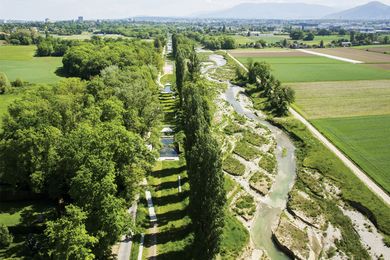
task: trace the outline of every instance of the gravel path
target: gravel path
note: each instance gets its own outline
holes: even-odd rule
[[[357,176],[366,186],[387,204],[390,205],[390,196],[385,192],[372,180],[359,168],[348,158],[334,145],[325,137],[313,126],[302,116],[297,112],[294,109],[290,108],[290,111],[292,115],[306,126],[311,133],[329,149]],[[231,55],[228,53],[229,56],[234,60],[243,68],[247,71],[247,68],[241,63]]]

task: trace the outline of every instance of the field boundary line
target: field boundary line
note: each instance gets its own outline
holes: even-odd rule
[[[345,58],[337,56],[321,53],[320,53],[313,51],[306,50],[302,49],[298,49],[298,51],[305,53],[314,55],[328,58],[338,60],[355,64],[364,64],[364,62],[356,60]]]
[[[381,199],[388,205],[390,205],[390,196],[377,184],[361,169],[350,159],[345,155],[330,141],[322,134],[308,121],[301,115],[290,106],[289,110],[291,114],[308,128],[308,129],[313,135],[316,138],[322,143],[340,159],[355,175],[357,177],[375,194]],[[226,52],[228,56],[232,58],[241,67],[246,71],[249,71],[244,65],[230,54],[231,53]]]

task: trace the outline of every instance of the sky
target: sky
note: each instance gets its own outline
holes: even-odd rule
[[[341,10],[370,2],[370,0],[0,0],[0,19],[40,20],[47,18],[54,20],[67,20],[76,18],[81,15],[86,19],[100,19],[104,18],[109,19],[134,17],[135,16],[187,16],[199,13],[210,11],[225,9],[241,3],[254,2],[288,2],[292,3],[301,2],[312,4],[320,4],[335,7]],[[390,5],[390,0],[382,0],[382,2]]]

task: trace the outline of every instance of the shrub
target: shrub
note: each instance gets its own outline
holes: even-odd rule
[[[20,79],[19,78],[17,79],[16,80],[11,82],[11,85],[14,87],[22,87],[24,84],[24,82]]]
[[[13,239],[13,237],[9,232],[8,227],[3,224],[1,224],[0,227],[0,248],[7,247],[12,243]]]
[[[276,159],[274,155],[264,154],[260,160],[259,162],[259,166],[265,170],[269,173],[274,173],[276,169]]]
[[[233,152],[242,157],[246,160],[249,161],[254,159],[260,156],[261,152],[261,151],[250,145],[249,143],[245,142],[239,142],[234,150],[235,151]]]
[[[8,86],[9,84],[7,76],[3,73],[0,72],[0,94],[3,94],[7,92]]]
[[[245,172],[245,167],[244,165],[240,163],[240,161],[231,156],[230,156],[224,160],[223,163],[223,170],[230,174],[234,175],[239,176],[243,175]]]

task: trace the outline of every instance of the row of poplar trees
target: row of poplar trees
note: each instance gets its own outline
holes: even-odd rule
[[[179,95],[181,115],[181,121],[185,136],[185,155],[190,186],[189,205],[189,212],[192,222],[194,235],[193,254],[193,259],[213,259],[220,251],[224,221],[224,207],[226,200],[226,194],[224,188],[224,178],[222,170],[221,147],[213,135],[211,123],[212,119],[208,89],[209,83],[201,77],[200,66],[200,61],[190,40],[181,35],[173,35],[173,55],[175,56],[176,68],[176,87]]]

